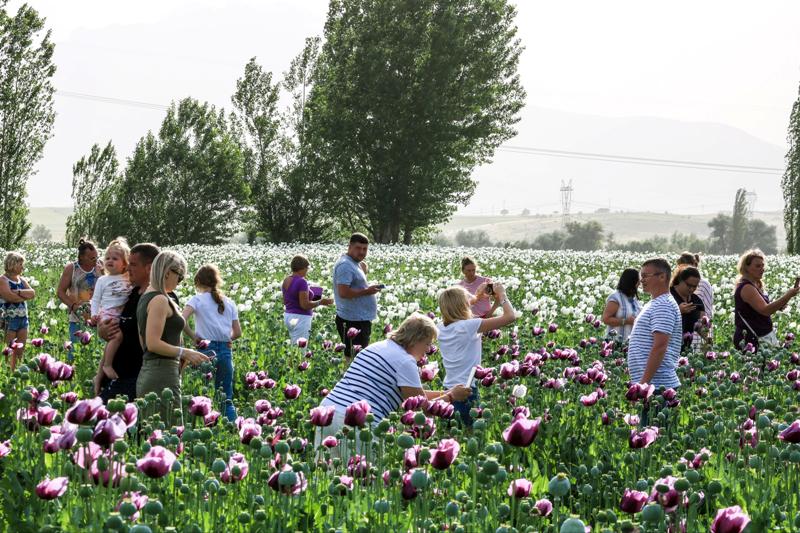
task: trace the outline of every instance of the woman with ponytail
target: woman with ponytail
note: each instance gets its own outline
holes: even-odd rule
[[[237,415],[233,402],[233,383],[232,342],[241,336],[241,331],[236,304],[221,292],[222,281],[218,266],[207,263],[199,268],[194,278],[194,282],[198,293],[188,301],[183,311],[183,316],[186,320],[187,333],[197,341],[206,340],[211,343],[201,351],[207,354],[215,353],[214,363],[216,367],[215,378],[215,390],[222,389],[222,409],[224,414],[230,421],[234,421]],[[189,318],[194,314],[196,327],[194,333],[189,326]]]

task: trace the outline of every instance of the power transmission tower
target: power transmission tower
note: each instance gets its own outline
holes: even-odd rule
[[[567,184],[564,180],[561,180],[561,188],[560,186],[562,209],[562,226],[566,227],[567,223],[569,222],[570,216],[571,201],[573,189],[571,178]]]

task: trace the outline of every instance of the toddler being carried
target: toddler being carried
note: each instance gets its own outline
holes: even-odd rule
[[[119,237],[109,243],[106,250],[103,264],[106,274],[97,279],[91,301],[91,310],[92,322],[97,323],[110,319],[118,320],[122,310],[132,292],[127,270],[130,249],[125,239]],[[110,380],[119,378],[112,365],[115,354],[122,341],[122,334],[118,331],[108,342],[104,351],[103,364],[103,371]]]

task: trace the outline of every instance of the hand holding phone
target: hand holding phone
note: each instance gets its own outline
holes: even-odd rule
[[[379,284],[374,286],[380,290],[387,288],[385,284]]]

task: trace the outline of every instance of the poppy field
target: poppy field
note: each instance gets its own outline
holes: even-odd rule
[[[705,532],[726,533],[800,530],[800,360],[794,341],[800,315],[796,300],[775,317],[783,348],[741,353],[732,346],[733,288],[736,276],[736,257],[706,257],[700,268],[715,288],[715,310],[708,343],[700,352],[683,354],[678,371],[681,388],[661,391],[629,384],[624,347],[608,336],[598,318],[624,267],[638,267],[646,256],[624,253],[539,252],[526,250],[370,246],[369,281],[388,285],[378,298],[379,318],[373,328],[373,343],[414,311],[438,316],[436,295],[459,278],[459,261],[466,252],[478,262],[481,273],[503,283],[519,317],[514,325],[485,335],[475,427],[465,429],[454,419],[452,406],[410,397],[399,411],[374,426],[366,409],[356,424],[314,449],[314,431],[330,414],[317,406],[343,373],[342,350],[334,327],[334,308],[319,309],[306,344],[289,345],[279,287],[294,253],[304,253],[312,264],[308,279],[330,290],[332,264],[343,251],[343,246],[231,246],[177,248],[189,261],[190,279],[198,266],[211,261],[221,268],[226,294],[238,304],[243,336],[234,343],[236,422],[219,414],[210,365],[184,370],[181,397],[151,394],[134,402],[93,400],[92,383],[104,345],[90,328],[70,341],[66,311],[54,294],[58,278],[75,251],[58,247],[27,249],[24,275],[38,293],[29,307],[31,327],[24,358],[12,375],[6,363],[0,371],[0,514],[3,530],[168,532],[367,531]],[[790,257],[769,257],[765,279],[767,291],[783,292],[800,272],[800,261]],[[425,385],[438,390],[444,373],[435,344],[419,367]],[[332,446],[354,439],[372,443],[369,455],[332,454]],[[195,292],[187,281],[177,293],[183,303]],[[173,410],[167,421],[156,414],[163,403]],[[67,341],[75,345],[75,361],[67,362]]]

